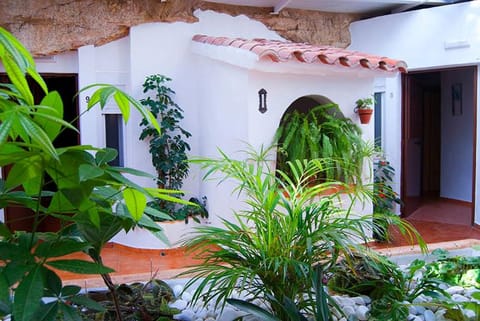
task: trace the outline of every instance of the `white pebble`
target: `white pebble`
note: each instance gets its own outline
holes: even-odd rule
[[[356,311],[356,317],[361,321],[363,321],[368,320],[369,314],[369,309],[365,306],[358,306],[357,310]]]
[[[458,302],[470,302],[470,299],[469,299],[462,295],[458,294],[453,294],[451,298],[453,301]]]
[[[182,293],[181,298],[183,300],[187,302],[190,302],[191,301],[193,296],[191,296],[193,295],[189,292],[186,291]]]
[[[464,292],[464,288],[460,286],[453,286],[446,289],[446,292],[450,294],[450,295],[457,294],[463,294]]]
[[[467,320],[479,320],[475,317],[478,317],[473,310],[468,309],[464,309],[466,310],[463,310],[463,312]]]
[[[189,303],[181,299],[180,299],[168,305],[171,307],[174,308],[181,310],[184,310],[187,306],[188,304]]]
[[[194,317],[195,314],[194,313],[192,310],[186,309],[188,310],[184,310],[179,314],[173,316],[173,317],[175,320],[188,321],[192,321]]]
[[[344,313],[348,318],[351,315],[355,315],[356,312],[353,306],[346,306],[342,309]]]
[[[365,305],[365,302],[363,298],[359,296],[355,297],[352,297],[352,301],[353,300],[355,304],[360,305]]]
[[[425,310],[424,314],[423,314],[425,321],[434,321],[436,320],[435,315],[433,312],[429,310]]]
[[[175,297],[179,297],[182,292],[184,288],[182,285],[178,284],[172,287],[173,292],[175,296]]]

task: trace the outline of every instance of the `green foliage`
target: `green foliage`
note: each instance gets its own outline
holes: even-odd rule
[[[140,124],[143,128],[139,140],[148,140],[149,144],[149,149],[152,159],[152,163],[157,172],[157,185],[161,188],[172,190],[179,190],[183,185],[183,181],[188,175],[189,169],[189,165],[187,153],[190,149],[189,145],[185,140],[192,135],[180,126],[180,121],[184,118],[183,111],[174,101],[172,97],[175,93],[166,83],[172,80],[164,75],[155,74],[147,77],[143,85],[143,92],[149,95],[147,98],[141,100],[141,104],[149,108],[155,118],[160,119],[161,133],[151,126],[145,117]],[[170,216],[166,218],[157,217],[156,220],[162,221],[167,220],[184,220],[187,224],[190,217],[195,221],[199,221],[198,217],[208,218],[208,212],[206,208],[206,197],[203,197],[201,201],[196,198],[190,198],[190,204],[180,205],[160,199],[154,201],[148,204],[158,210],[166,213]],[[176,196],[181,197],[182,193]]]
[[[174,297],[173,291],[164,281],[153,279],[146,283],[121,284],[117,287],[117,291],[122,313],[123,320],[127,321],[160,320],[169,321],[174,320],[172,316],[181,312],[177,309],[168,307],[168,303],[172,301]],[[89,294],[90,297],[95,300],[102,310],[94,309],[88,309],[82,312],[83,320],[108,321],[117,321],[115,308],[112,304],[112,299],[110,293],[103,291],[97,291]]]
[[[374,102],[373,98],[369,97],[365,98],[359,99],[356,101],[356,108],[359,109],[372,109],[373,107]]]
[[[480,288],[480,257],[450,256],[447,250],[437,249],[431,253],[436,256],[436,260],[426,265],[426,277],[435,278],[452,285],[458,285],[462,286]]]
[[[344,258],[333,271],[333,276],[328,285],[337,292],[358,295],[362,294],[367,295],[372,298],[371,313],[371,320],[391,321],[402,320],[406,319],[408,314],[408,307],[404,302],[406,301],[411,302],[420,295],[424,295],[435,298],[444,298],[449,296],[440,286],[440,280],[423,275],[420,279],[417,273],[425,267],[425,262],[420,260],[414,260],[409,266],[406,271],[401,271],[398,266],[384,257],[370,252],[369,255],[362,256],[358,255]]]
[[[55,148],[52,141],[66,129],[77,129],[63,120],[63,105],[58,92],[50,92],[42,78],[35,69],[34,61],[26,49],[8,32],[0,27],[0,57],[11,83],[0,85],[0,166],[11,167],[8,176],[0,181],[0,209],[13,205],[31,209],[33,218],[32,232],[12,232],[4,223],[0,221],[0,317],[11,314],[15,321],[42,320],[56,320],[57,316],[65,320],[78,320],[77,310],[72,307],[72,303],[84,306],[96,306],[78,294],[78,288],[64,287],[53,269],[89,274],[101,274],[115,299],[114,287],[108,274],[112,270],[102,264],[101,251],[104,245],[121,230],[128,231],[136,226],[144,227],[164,240],[162,230],[143,212],[156,213],[146,205],[152,199],[177,200],[165,190],[142,188],[123,174],[152,177],[150,175],[133,169],[110,166],[108,162],[116,157],[117,151],[86,146],[75,146]],[[114,99],[127,122],[132,107],[144,117],[154,131],[159,131],[160,127],[152,113],[127,94],[108,84],[98,84],[84,88],[94,90],[88,103],[88,110],[98,104],[103,109],[110,98]],[[46,217],[56,217],[62,225],[58,232],[40,233],[36,230]],[[34,102],[32,92],[28,85],[27,74],[41,87],[44,96],[38,106]],[[89,255],[93,261],[68,260],[59,257],[82,250]],[[55,301],[44,303],[43,297],[54,297]]]
[[[361,129],[349,119],[344,117],[336,104],[327,104],[312,108],[307,113],[294,112],[286,115],[275,135],[279,150],[277,156],[277,169],[291,175],[288,162],[300,161],[321,158],[328,161],[323,171],[319,173],[318,177],[311,177],[315,180],[325,181],[340,180],[346,183],[357,183],[361,182],[364,160],[372,155],[374,149],[361,138]]]
[[[369,192],[360,186],[350,194],[345,209],[339,207],[338,193],[319,197],[334,186],[346,187],[344,182],[325,182],[312,185],[311,178],[324,171],[329,161],[321,159],[298,161],[289,164],[289,174],[281,171],[274,172],[267,157],[269,150],[262,149],[258,152],[246,151],[244,159],[236,160],[221,152],[221,158],[198,160],[206,171],[206,177],[221,175],[220,181],[235,181],[237,185],[234,191],[239,193],[245,201],[245,209],[234,213],[234,220],[223,222],[223,227],[204,226],[197,229],[192,239],[186,242],[186,246],[200,251],[203,262],[188,272],[196,276],[188,284],[199,284],[193,300],[201,299],[222,306],[235,290],[244,293],[253,300],[257,299],[265,303],[271,313],[281,320],[290,320],[284,308],[286,298],[301,311],[314,316],[319,312],[314,299],[315,293],[311,285],[315,265],[325,272],[334,267],[338,258],[365,250],[358,242],[367,241],[368,231],[372,229],[371,217],[354,216],[348,202],[368,196]]]
[[[393,212],[396,204],[402,205],[401,200],[393,189],[393,179],[395,175],[395,170],[385,158],[383,157],[374,162],[374,196],[373,200],[374,206],[374,221],[377,227],[377,231],[373,235],[376,240],[381,241],[389,241],[387,230],[390,224],[390,219],[397,215]]]
[[[155,128],[150,125],[147,119],[143,119],[140,125],[146,127],[141,131],[140,140],[149,140],[149,150],[152,156],[152,163],[158,172],[157,183],[161,188],[177,190],[181,188],[183,184],[183,180],[187,177],[189,169],[188,158],[186,153],[190,150],[190,145],[184,140],[192,135],[182,128],[179,123],[183,118],[183,111],[173,100],[171,96],[176,93],[172,89],[164,84],[172,80],[169,78],[158,74],[147,77],[143,85],[143,92],[151,96],[141,100],[141,104],[149,108],[155,118],[159,118],[162,131],[158,132]]]
[[[310,318],[308,320],[304,313],[295,303],[291,298],[284,297],[282,302],[276,302],[276,298],[272,297],[270,299],[277,303],[282,310],[283,315],[287,317],[287,320],[294,321],[305,321],[309,320],[314,321],[328,321],[332,320],[332,315],[328,301],[328,296],[324,288],[323,282],[324,276],[320,265],[318,265],[313,268],[313,275],[309,278],[312,282],[313,295],[312,295],[307,299],[310,300],[309,305],[314,309],[314,319]],[[274,313],[267,310],[246,300],[233,299],[231,298],[226,302],[240,309],[257,317],[261,320],[270,321],[282,321]]]

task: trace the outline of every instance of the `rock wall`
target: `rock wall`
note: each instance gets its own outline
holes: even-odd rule
[[[0,25],[10,31],[23,42],[35,56],[48,55],[68,51],[88,44],[101,45],[128,35],[130,26],[152,22],[171,22],[180,21],[190,23],[198,21],[193,13],[196,9],[211,10],[236,15],[244,14],[263,23],[269,28],[276,31],[282,36],[293,41],[344,47],[348,46],[350,42],[349,26],[351,22],[359,19],[359,15],[328,13],[304,10],[284,9],[277,15],[271,15],[272,8],[259,8],[240,6],[233,6],[206,2],[199,0],[39,0],[3,0],[0,9]]]

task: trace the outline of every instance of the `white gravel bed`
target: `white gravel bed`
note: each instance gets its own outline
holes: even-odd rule
[[[232,321],[241,316],[246,316],[247,314],[231,306],[227,305],[221,313],[219,310],[214,309],[213,305],[205,306],[198,305],[194,306],[191,305],[192,293],[188,289],[184,291],[185,280],[175,283],[175,279],[168,282],[172,288],[177,299],[169,305],[183,311],[174,317],[176,320],[187,321]],[[371,300],[368,296],[360,296],[354,297],[335,295],[333,297],[342,310],[345,316],[338,313],[334,314],[333,321],[347,321],[349,317],[354,316],[353,320],[363,321],[369,320]],[[451,320],[444,317],[446,310],[435,306],[428,305],[432,298],[421,295],[412,302],[405,302],[409,310],[409,315],[405,321],[446,321]],[[460,302],[480,302],[472,298],[472,294],[480,291],[476,289],[468,289],[458,286],[445,287],[445,289],[450,295],[453,301]],[[467,320],[477,320],[473,311],[464,309],[463,313]],[[252,321],[258,319],[251,317],[244,318]]]

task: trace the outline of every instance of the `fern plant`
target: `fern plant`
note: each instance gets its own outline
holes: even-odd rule
[[[360,128],[349,119],[344,117],[336,104],[331,103],[315,107],[304,113],[296,111],[286,115],[276,133],[276,140],[278,144],[277,163],[277,169],[288,172],[289,170],[287,162],[291,161],[323,158],[331,161],[319,178],[321,180],[340,180],[346,183],[353,183],[361,181],[364,159],[371,156],[373,152],[373,147],[362,139]]]

